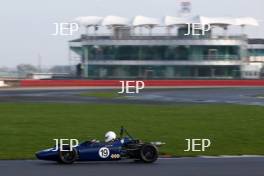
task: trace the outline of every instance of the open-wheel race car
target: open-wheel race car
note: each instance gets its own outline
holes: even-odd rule
[[[62,147],[56,146],[52,148],[40,151],[36,153],[36,157],[41,160],[56,161],[59,163],[67,164],[71,164],[77,161],[115,161],[123,159],[132,159],[136,161],[141,161],[145,163],[152,163],[156,161],[159,155],[158,147],[165,143],[159,142],[154,142],[146,143],[139,140],[135,139],[129,134],[125,128],[121,127],[120,133],[120,137],[106,142],[101,142],[94,140],[90,141],[86,141],[71,149],[71,146],[67,145],[63,145]],[[109,137],[108,134],[107,132],[106,137]]]

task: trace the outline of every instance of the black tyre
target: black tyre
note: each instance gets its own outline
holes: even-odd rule
[[[77,157],[77,150],[75,148],[71,151],[61,151],[59,153],[59,163],[66,164],[72,164],[76,161]],[[63,150],[69,150],[69,147],[65,147],[65,149]]]
[[[158,157],[158,151],[157,147],[151,144],[145,144],[145,146],[144,144],[140,150],[140,160],[146,163],[152,163],[156,161]]]

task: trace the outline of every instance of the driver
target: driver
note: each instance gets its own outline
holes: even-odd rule
[[[115,132],[111,131],[108,131],[105,135],[105,141],[106,143],[111,142],[115,140],[117,136]]]

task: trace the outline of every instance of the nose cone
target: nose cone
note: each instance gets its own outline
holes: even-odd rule
[[[35,154],[37,159],[42,160],[58,161],[59,159],[59,155],[58,151],[55,151],[51,149],[47,149],[47,150],[40,151]]]
[[[35,154],[37,159],[41,160],[42,159],[41,154],[41,152],[38,152]]]

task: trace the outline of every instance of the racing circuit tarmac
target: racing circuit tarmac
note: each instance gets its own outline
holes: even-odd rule
[[[120,162],[94,162],[76,163],[72,165],[59,165],[52,162],[34,161],[30,160],[20,161],[0,161],[0,174],[6,176],[54,176],[87,176],[101,176],[105,175],[110,176],[263,176],[264,172],[264,157],[250,157],[248,158],[181,158],[163,159],[159,159],[156,163],[152,164],[135,163],[130,161]]]
[[[122,103],[132,104],[136,103],[141,104],[165,104],[188,103],[202,103],[206,104],[211,103],[220,103],[253,105],[257,105],[264,106],[264,88],[260,87],[245,87],[243,88],[191,88],[157,89],[146,89],[138,94],[130,94],[120,98],[121,97],[106,99],[89,96],[80,96],[81,93],[108,92],[106,91],[114,92],[118,92],[119,90],[108,89],[106,90],[101,89],[75,88],[53,88],[51,89],[45,88],[31,89],[33,88],[25,89],[0,89],[0,102],[36,102],[79,103]]]

